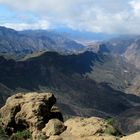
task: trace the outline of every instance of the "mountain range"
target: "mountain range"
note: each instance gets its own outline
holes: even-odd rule
[[[0,27],[0,53],[5,56],[13,58],[21,58],[28,54],[41,51],[56,51],[60,53],[72,53],[77,52],[85,48],[84,47],[84,46],[78,43],[59,34],[54,32],[42,30],[38,30],[34,31],[35,30],[21,31],[16,31],[12,29],[9,29],[4,27]]]
[[[139,65],[139,55],[140,57],[139,49],[140,49],[138,36],[132,37],[117,38],[104,42],[99,42],[82,45],[64,36],[54,32],[38,30],[32,31],[22,31],[20,32],[2,27],[0,29],[0,50],[1,54],[0,59],[0,91],[1,95],[0,100],[0,105],[3,105],[7,97],[19,92],[35,91],[42,92],[53,92],[58,100],[58,104],[64,113],[66,117],[73,116],[97,116],[106,118],[107,117],[115,117],[119,122],[119,127],[126,133],[139,130],[139,126],[135,125],[139,120],[140,116],[139,112],[140,100],[140,91],[139,76],[140,72]],[[128,123],[132,118],[131,124],[134,129],[124,129],[124,124]],[[137,113],[134,120],[132,111]]]

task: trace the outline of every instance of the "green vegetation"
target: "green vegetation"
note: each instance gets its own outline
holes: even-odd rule
[[[106,121],[107,124],[110,125],[110,126],[106,128],[104,133],[107,134],[117,136],[121,136],[122,135],[119,130],[118,131],[115,127],[115,118],[108,118]]]
[[[5,132],[2,128],[1,126],[0,129],[0,135],[6,134],[5,133]]]
[[[1,125],[0,128],[0,140],[7,140],[8,138],[8,136],[7,136],[5,131],[2,127]]]
[[[105,134],[117,136],[122,136],[122,134],[120,133],[121,132],[116,129],[110,126],[111,127],[107,127],[104,132]]]
[[[21,139],[29,139],[27,138],[31,139],[32,135],[31,137],[31,132],[28,130],[25,130],[21,131],[17,131],[15,135],[16,138]]]
[[[104,133],[107,134],[116,136],[117,134],[117,130],[114,128],[112,127],[108,127],[106,128]]]
[[[0,126],[0,136],[5,136],[6,134],[3,128]]]
[[[106,120],[107,124],[112,125],[114,125],[115,121],[115,119],[113,118],[109,118]]]

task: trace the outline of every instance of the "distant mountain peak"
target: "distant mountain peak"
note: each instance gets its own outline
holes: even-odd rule
[[[70,39],[66,37],[51,31],[41,30],[32,30],[22,31],[18,31],[4,27],[0,27],[0,55],[5,55],[10,54],[11,57],[14,56],[22,57],[28,54],[30,54],[35,52],[46,51],[55,51],[61,53],[77,53],[83,51],[85,48],[85,46]]]
[[[99,47],[98,53],[110,53],[110,51],[105,44],[100,44]]]

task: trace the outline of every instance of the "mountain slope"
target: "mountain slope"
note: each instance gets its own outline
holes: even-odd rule
[[[137,107],[135,107],[127,110],[122,113],[118,116],[118,119],[119,125],[118,125],[121,131],[122,132],[126,134],[127,133],[132,134],[130,133],[137,132],[137,130],[140,130],[140,106]]]
[[[0,106],[2,106],[5,102],[7,98],[13,94],[13,91],[4,85],[0,83],[0,96],[1,94],[0,99]]]
[[[36,31],[29,31],[19,32],[12,29],[7,28],[3,27],[0,27],[0,54],[4,55],[9,57],[9,56],[13,57],[15,54],[19,56],[25,55],[28,54],[35,52],[42,51],[55,51],[64,53],[74,53],[75,51],[79,51],[83,49],[84,47],[83,45],[79,44],[74,41],[69,39],[54,32],[44,31],[40,30]]]
[[[94,113],[99,115],[104,113],[104,116],[109,115],[114,115],[118,114],[127,109],[131,108],[133,105],[128,101],[134,99],[129,97],[122,92],[113,89],[106,83],[98,83],[93,79],[86,75],[95,69],[97,63],[101,63],[103,66],[104,60],[103,55],[96,54],[91,52],[87,52],[77,55],[61,55],[57,53],[53,52],[49,52],[41,55],[41,56],[29,59],[25,61],[21,61],[17,62],[13,60],[7,60],[2,57],[0,59],[0,65],[1,63],[0,72],[0,81],[5,85],[14,91],[18,91],[22,89],[32,91],[36,90],[41,91],[53,91],[57,95],[60,106],[63,106],[64,111],[71,115],[79,115],[90,116]]]
[[[124,54],[128,47],[129,46],[130,46],[133,41],[134,43],[135,38],[137,38],[137,36],[123,36],[109,40],[105,42],[104,42],[108,48],[113,54],[117,54],[121,55]]]
[[[126,74],[130,74],[133,69],[136,69],[133,67],[135,67],[140,70],[140,36],[125,36],[125,37],[113,39],[107,42],[104,42],[104,46],[105,44],[106,46],[110,51],[113,55],[117,55],[117,57],[118,57],[122,56],[120,57],[125,61],[126,61],[132,65],[131,69],[129,70],[126,69]],[[128,83],[129,85],[129,87],[125,90],[126,92],[135,94],[139,96],[140,96],[140,83],[139,85],[140,81],[139,74],[137,74],[137,75],[134,79],[133,77],[130,83]]]
[[[124,57],[125,55],[125,57],[129,62],[133,64],[138,68],[140,69],[140,39],[135,40],[130,46],[129,46],[125,52]]]
[[[107,42],[104,42],[107,47],[110,51],[111,53],[124,56],[124,59],[125,57],[128,61],[129,62],[134,65],[138,68],[140,69],[140,62],[139,64],[140,58],[140,36],[125,36],[127,37],[123,36],[125,37],[120,38],[122,37],[114,39],[113,39]]]

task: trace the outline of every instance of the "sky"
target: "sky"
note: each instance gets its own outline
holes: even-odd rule
[[[91,32],[99,33],[118,34],[140,34],[140,0],[0,0],[0,26],[4,26],[18,30],[33,29],[46,29],[65,28],[69,28],[75,30]]]

